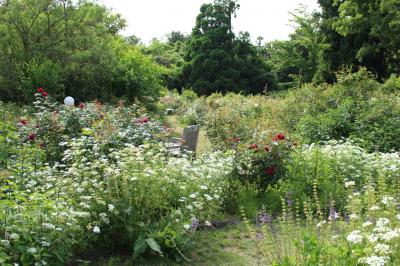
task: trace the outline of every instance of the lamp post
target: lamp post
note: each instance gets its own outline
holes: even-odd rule
[[[64,104],[67,106],[73,106],[74,104],[74,98],[70,96],[67,96],[64,100]]]

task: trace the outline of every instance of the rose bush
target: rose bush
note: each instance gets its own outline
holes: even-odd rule
[[[51,96],[45,96],[37,91],[34,115],[21,117],[17,122],[19,141],[9,160],[9,170],[0,176],[0,265],[12,265],[17,262],[26,265],[65,265],[70,257],[89,248],[130,249],[134,258],[151,251],[163,255],[170,255],[182,260],[187,236],[201,226],[209,225],[218,216],[226,198],[227,176],[232,172],[233,154],[219,152],[203,156],[194,160],[185,157],[179,158],[171,157],[164,144],[168,133],[161,124],[151,119],[136,106],[129,107],[121,106],[115,107],[98,104],[85,104],[77,108],[58,105],[52,101]]]

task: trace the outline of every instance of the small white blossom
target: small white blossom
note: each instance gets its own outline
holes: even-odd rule
[[[350,187],[355,186],[355,182],[353,181],[348,181],[350,182],[345,182],[344,186],[345,184],[345,188],[349,188]]]
[[[380,207],[378,206],[373,206],[368,210],[372,211],[376,211],[380,210]]]
[[[362,234],[361,236],[360,231],[356,230],[352,232],[345,238],[350,242],[355,243],[361,243],[363,239]]]
[[[394,202],[394,198],[390,196],[384,196],[381,201],[383,203],[381,204],[388,205]]]
[[[55,225],[54,225],[50,223],[42,223],[43,228],[47,229],[52,230],[56,228]]]
[[[50,243],[45,241],[41,241],[41,245],[44,247],[49,247],[50,245]]]
[[[10,239],[14,240],[18,240],[20,237],[17,233],[13,233],[10,235]]]
[[[350,220],[357,220],[358,219],[358,215],[356,214],[350,214],[349,216]]]
[[[390,220],[387,218],[381,218],[376,222],[376,226],[379,227],[383,227],[388,224],[389,224]]]
[[[7,246],[11,243],[7,240],[0,240],[0,243],[6,246]]]
[[[365,257],[364,263],[371,266],[384,266],[386,262],[387,257],[381,257],[374,255],[371,256],[366,258]]]
[[[367,227],[371,225],[373,225],[373,223],[369,221],[366,222],[362,224],[363,227]]]
[[[93,231],[94,233],[99,234],[100,232],[100,228],[98,226],[94,226]]]
[[[320,222],[315,226],[320,227],[324,224],[326,224],[326,221],[324,220]]]
[[[37,249],[34,247],[32,247],[28,249],[27,252],[33,254],[37,253]]]
[[[386,244],[379,243],[374,247],[374,251],[379,254],[389,254],[390,252],[390,246]]]
[[[391,230],[387,232],[382,235],[382,239],[386,241],[389,241],[393,239],[394,238],[395,238],[399,237],[399,233],[398,232],[394,230]]]

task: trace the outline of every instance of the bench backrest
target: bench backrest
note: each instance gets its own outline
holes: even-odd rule
[[[182,138],[184,141],[183,146],[187,149],[193,152],[196,152],[197,143],[198,141],[199,129],[199,125],[193,125],[184,128]]]

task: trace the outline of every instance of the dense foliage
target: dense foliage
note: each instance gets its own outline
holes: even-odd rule
[[[235,0],[218,0],[202,6],[191,36],[173,30],[165,41],[154,39],[146,46],[134,35],[124,38],[118,34],[126,23],[120,16],[93,1],[45,0],[0,1],[0,264],[5,266],[91,264],[93,259],[85,260],[87,253],[127,254],[127,265],[185,263],[196,266],[193,241],[211,232],[219,236],[220,227],[239,222],[238,233],[208,244],[212,247],[207,252],[223,249],[226,242],[233,241],[237,246],[229,247],[241,257],[246,250],[253,249],[252,260],[244,265],[399,265],[400,261],[400,197],[400,104],[398,0],[354,1],[319,1],[322,11],[309,14],[302,8],[293,14],[295,30],[287,41],[251,44],[249,33],[233,34],[232,20],[240,4]],[[197,152],[174,149],[175,145],[185,143],[185,139],[175,140],[185,126],[200,124]],[[76,106],[61,105],[60,100],[69,93],[76,98]],[[223,257],[219,259],[228,265],[242,265]],[[200,265],[217,264],[203,260]],[[239,242],[246,238],[245,250]],[[156,256],[162,263],[151,263]]]
[[[194,28],[190,39],[185,57],[186,64],[183,70],[183,75],[186,81],[186,86],[190,87],[200,95],[208,95],[214,92],[242,91],[246,93],[259,93],[267,89],[276,89],[275,77],[271,72],[271,68],[258,52],[255,46],[250,43],[250,37],[248,33],[241,33],[237,39],[232,29],[232,20],[235,15],[236,10],[240,7],[236,1],[217,0],[211,4],[204,4],[201,8],[196,20],[196,24]]]
[[[35,114],[24,113],[24,117],[5,119],[8,112],[1,106],[2,119],[1,124],[2,156],[0,176],[0,232],[2,236],[0,248],[0,261],[3,266],[18,263],[25,265],[65,265],[71,255],[90,248],[129,249],[135,259],[148,250],[161,254],[175,256],[177,260],[182,260],[186,242],[185,235],[198,227],[210,224],[217,215],[224,202],[228,183],[226,177],[231,171],[233,161],[230,154],[216,153],[202,156],[193,161],[186,157],[176,158],[171,156],[165,144],[168,131],[157,122],[153,122],[136,106],[121,106],[115,107],[82,103],[77,107],[61,106],[53,102],[47,92],[40,88],[36,96]]]
[[[142,96],[157,96],[161,86],[160,76],[163,70],[137,49],[128,45],[118,36],[118,32],[125,27],[125,21],[119,15],[111,13],[108,9],[90,1],[80,1],[76,3],[69,1],[48,1],[40,0],[32,1],[23,0],[19,1],[8,1],[0,7],[0,72],[0,94],[2,100],[7,100],[29,102],[37,87],[44,86],[57,100],[71,94],[79,100],[108,99],[113,96],[124,97],[130,100]]]

